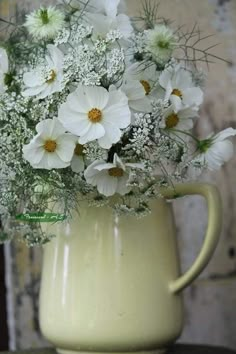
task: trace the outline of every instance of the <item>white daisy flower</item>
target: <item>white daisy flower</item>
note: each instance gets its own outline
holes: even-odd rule
[[[122,93],[123,91],[128,98],[129,106],[133,110],[137,111],[142,112],[151,112],[152,108],[150,100],[147,96],[144,87],[141,83],[140,81],[131,80],[129,81],[124,81],[124,82],[121,87]]]
[[[203,94],[202,90],[198,87],[194,87],[194,84],[192,78],[191,73],[187,71],[179,66],[169,67],[164,70],[161,74],[159,79],[159,83],[161,87],[165,89],[165,99],[170,101],[174,108],[176,112],[185,107],[190,107],[193,109],[198,110],[203,101]]]
[[[154,64],[146,65],[143,63],[134,63],[128,67],[124,75],[124,80],[129,84],[130,82],[137,81],[141,83],[143,87],[144,92],[147,97],[150,97],[155,90],[156,85],[158,82],[159,77],[158,73]]]
[[[164,25],[157,25],[153,30],[149,30],[147,33],[147,51],[151,53],[153,60],[162,65],[167,63],[170,59],[172,55],[174,49],[176,45],[176,38],[172,30],[166,26]]]
[[[9,70],[9,65],[8,56],[6,50],[2,48],[0,48],[0,93],[1,93],[5,92],[7,88],[6,83],[6,76]]]
[[[73,172],[79,173],[84,171],[85,167],[85,163],[84,158],[85,158],[84,153],[84,148],[82,144],[77,143],[74,150],[74,154],[71,163],[71,168]]]
[[[65,24],[64,20],[65,16],[62,12],[54,7],[50,6],[51,7],[45,8],[41,7],[40,9],[34,11],[28,15],[25,24],[30,34],[36,39],[54,39]]]
[[[99,87],[79,86],[76,91],[69,95],[66,102],[59,108],[59,119],[67,130],[73,134],[79,136],[79,143],[83,145],[89,142],[97,139],[100,146],[105,149],[109,149],[114,144],[120,140],[122,134],[121,129],[127,128],[131,122],[131,113],[129,109],[127,96],[119,90],[111,90],[109,93],[104,87]]]
[[[130,192],[131,188],[127,186],[129,178],[129,172],[131,168],[143,168],[142,164],[127,163],[123,163],[116,153],[114,157],[113,163],[108,163],[103,160],[96,161],[91,164],[86,170],[84,174],[86,180],[90,185],[97,186],[98,192],[108,197],[113,195],[116,193],[124,195]]]
[[[217,134],[209,136],[208,138],[199,142],[198,146],[198,150],[200,153],[197,158],[201,162],[206,164],[209,170],[213,171],[215,170],[219,170],[224,163],[229,161],[232,157],[234,153],[234,148],[232,142],[228,138],[236,135],[236,129],[228,128]]]
[[[24,96],[37,96],[39,100],[51,95],[56,92],[61,92],[64,87],[63,82],[64,77],[63,72],[64,54],[55,46],[51,44],[47,46],[48,51],[48,55],[46,57],[46,66],[41,66],[30,72],[24,74],[23,79],[24,83],[28,88],[21,94]]]
[[[65,168],[70,166],[71,162],[74,152],[76,144],[76,137],[66,132],[64,128],[57,118],[52,119],[47,119],[37,124],[36,128],[37,134],[32,140],[29,144],[24,146],[23,149],[24,158],[31,164],[33,168],[38,169],[52,169]]]
[[[180,130],[183,131],[191,130],[193,127],[193,118],[196,118],[198,115],[196,111],[190,108],[186,108],[182,109],[177,112],[176,113],[171,105],[170,107],[165,110],[162,123],[160,125],[161,128],[174,129]]]

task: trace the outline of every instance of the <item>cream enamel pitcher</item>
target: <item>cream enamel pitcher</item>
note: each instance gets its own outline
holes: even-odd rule
[[[180,268],[176,242],[176,233],[171,204],[162,198],[152,203],[152,214],[140,219],[127,216],[118,217],[107,207],[98,208],[94,207],[81,208],[80,217],[76,214],[69,224],[57,224],[47,227],[48,231],[56,233],[58,237],[45,246],[40,299],[40,322],[42,333],[57,349],[59,353],[84,352],[126,352],[149,351],[157,353],[162,351],[177,339],[181,333],[183,327],[182,290],[190,284],[202,271],[210,259],[217,244],[221,227],[221,204],[218,192],[214,186],[202,184],[176,185],[175,192],[166,190],[166,197],[170,198],[187,195],[202,195],[207,200],[209,221],[205,239],[201,252],[194,264],[186,274],[180,276]],[[188,241],[191,242],[191,234]]]

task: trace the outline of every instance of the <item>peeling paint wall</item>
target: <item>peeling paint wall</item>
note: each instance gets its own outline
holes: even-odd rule
[[[203,179],[217,184],[221,191],[224,207],[224,226],[220,243],[213,259],[198,281],[185,292],[186,324],[181,341],[190,342],[223,345],[236,349],[236,203],[236,191],[235,187],[236,165],[236,158],[219,173],[205,175]],[[230,125],[236,128],[236,0],[160,0],[160,14],[171,19],[176,26],[183,24],[190,27],[196,22],[206,34],[215,34],[214,38],[206,42],[206,47],[215,43],[221,44],[214,49],[214,53],[232,62],[231,66],[220,62],[211,66],[206,89],[205,103],[202,109],[201,118],[196,129],[201,136],[206,136],[209,132],[223,129]],[[12,312],[11,318],[12,348],[26,348],[45,345],[38,331],[37,306],[41,261],[41,250],[28,250],[22,245],[13,244],[5,249],[8,254],[7,266],[8,270],[8,285],[11,290],[11,296],[8,300],[9,308]],[[175,211],[177,223],[179,245],[183,271],[189,268],[199,251],[203,240],[207,221],[206,208],[204,202],[198,197],[190,197],[175,202]],[[13,0],[0,0],[0,13],[7,16],[9,4],[13,10]],[[128,0],[130,14],[138,13],[141,1],[135,0]],[[18,7],[23,5],[27,1],[17,0]]]

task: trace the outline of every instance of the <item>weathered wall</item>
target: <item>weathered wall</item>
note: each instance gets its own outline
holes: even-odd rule
[[[222,195],[224,206],[224,226],[221,241],[217,249],[215,256],[208,267],[197,282],[185,292],[186,326],[181,340],[186,342],[207,343],[229,346],[236,349],[236,227],[236,190],[234,186],[236,171],[236,158],[219,173],[204,176],[204,179],[216,183],[219,187]],[[204,136],[213,130],[220,130],[230,125],[236,128],[236,0],[160,0],[160,14],[174,20],[173,25],[185,24],[191,28],[195,22],[208,34],[215,33],[215,37],[208,44],[220,43],[219,47],[214,49],[214,53],[231,61],[232,65],[220,63],[211,66],[206,93],[205,102],[197,129],[198,133]],[[11,342],[11,347],[24,348],[43,345],[42,339],[38,333],[37,314],[37,301],[41,260],[41,250],[27,250],[23,245],[6,246],[8,273],[8,286],[11,291],[8,299],[9,309],[13,312],[10,314]],[[183,271],[189,267],[199,251],[203,238],[207,219],[205,206],[201,199],[197,198],[186,198],[175,203],[175,208]],[[0,16],[7,15],[10,5],[12,12],[14,0],[0,0]],[[129,11],[132,15],[138,12],[141,1],[135,0],[128,0]],[[21,7],[27,1],[17,0],[17,5]]]

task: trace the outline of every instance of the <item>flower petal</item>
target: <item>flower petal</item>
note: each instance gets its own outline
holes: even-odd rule
[[[159,78],[159,83],[163,88],[167,88],[168,83],[170,82],[173,74],[173,70],[172,68],[168,68],[164,70],[161,74]]]
[[[54,169],[65,168],[69,166],[70,165],[70,161],[65,162],[58,156],[57,152],[53,152],[55,153],[46,153],[48,161],[48,169]]]
[[[131,24],[130,20],[128,16],[124,14],[121,14],[116,17],[116,19],[117,29],[123,34],[124,38],[129,38],[131,35],[133,31],[133,28]]]
[[[152,106],[150,101],[147,97],[143,97],[145,98],[133,101],[129,101],[129,106],[134,110],[140,112],[145,112],[147,113],[152,111]]]
[[[126,174],[122,177],[118,178],[117,190],[116,190],[120,195],[124,195],[130,192],[131,191],[131,187],[127,187],[127,183],[129,179],[129,178],[128,174]]]
[[[183,104],[187,106],[199,106],[202,104],[203,100],[203,92],[200,88],[196,87],[192,87],[194,88],[188,88],[183,91],[182,90],[183,96]]]
[[[103,173],[97,181],[97,188],[99,192],[107,197],[114,195],[116,193],[118,182],[118,178],[109,176],[110,175],[106,172],[107,173]]]
[[[45,84],[48,85],[44,87],[46,88],[38,94],[38,99],[43,99],[51,95],[55,92],[53,84]]]
[[[96,124],[90,123],[91,124],[87,132],[84,134],[80,136],[79,143],[83,145],[91,141],[93,141],[97,139],[100,139],[105,134],[105,130],[103,126],[101,124],[97,123]]]
[[[24,146],[23,149],[23,153],[24,159],[26,159],[31,165],[38,164],[42,159],[45,152],[45,151],[42,146],[40,147],[35,144],[33,142],[29,144]]]
[[[121,132],[119,128],[118,128],[113,124],[112,123],[103,121],[103,125],[105,133],[104,136],[99,139],[98,142],[101,147],[105,149],[109,149],[111,146],[119,141],[121,137]]]
[[[98,161],[94,161],[91,165],[90,164],[87,168],[84,174],[86,180],[91,184],[92,184],[92,180],[95,175],[99,174],[99,170],[95,169],[95,168],[101,164],[103,164],[106,162],[102,160],[96,160]]]
[[[94,169],[100,171],[104,170],[108,170],[112,168],[116,167],[116,165],[111,163],[104,163],[106,162],[102,163],[94,167]]]
[[[46,83],[43,77],[36,72],[38,71],[30,71],[32,72],[28,72],[23,75],[23,79],[24,83],[26,86],[31,88],[40,86]]]
[[[50,170],[51,168],[50,166],[49,168],[48,159],[48,154],[46,153],[44,153],[43,157],[39,163],[37,164],[35,164],[34,163],[33,168],[38,169],[45,169]]]
[[[65,129],[61,123],[57,118],[52,118],[54,119],[47,119],[38,123],[36,127],[36,131],[39,133],[42,138],[48,138],[55,139],[59,136],[65,133]]]
[[[143,86],[140,82],[136,80],[137,81],[129,81],[124,84],[121,88],[121,89],[125,94],[128,98],[129,101],[137,100],[141,99],[145,97],[145,91]]]
[[[45,82],[45,84],[27,89],[26,90],[22,92],[22,96],[25,97],[27,97],[36,96],[42,92],[46,89],[48,85]]]
[[[0,71],[2,71],[5,75],[9,70],[9,65],[8,56],[6,50],[4,48],[0,48]]]
[[[63,70],[64,54],[55,46],[51,44],[48,44],[47,47],[49,53],[49,57],[47,57],[47,60],[49,64],[52,68],[56,68],[60,71]]]
[[[94,34],[104,36],[112,29],[113,19],[106,16],[102,14],[86,13],[86,23],[88,23],[92,25]]]
[[[101,122],[108,122],[113,124],[119,128],[125,128],[129,126],[131,122],[131,113],[128,104],[128,100],[127,98],[122,92],[118,91],[112,91],[111,93],[110,91],[110,96],[108,104],[106,108],[104,109],[103,114],[103,121]]]
[[[79,86],[76,90],[75,92],[74,92],[69,95],[65,104],[71,111],[87,114],[90,109],[90,105],[87,99],[86,93],[85,92],[83,88],[83,86]]]
[[[71,168],[73,172],[78,173],[83,172],[85,167],[84,158],[81,156],[74,155],[71,162]]]
[[[174,77],[174,81],[173,85],[176,86],[173,88],[180,89],[184,89],[189,88],[193,86],[192,77],[190,72],[182,68],[179,69],[179,71],[176,67],[177,71]]]
[[[57,147],[56,152],[60,158],[62,160],[65,162],[71,161],[74,154],[74,150],[76,145],[76,141],[77,139],[69,134],[64,134],[64,135],[58,138],[57,141]]]
[[[92,87],[86,87],[85,85],[84,90],[84,92],[86,96],[88,102],[90,106],[89,109],[96,108],[103,110],[107,104],[109,99],[109,94],[107,90],[105,88],[96,86]]]
[[[65,104],[64,104],[60,107],[59,112],[59,119],[60,121],[67,130],[73,134],[80,136],[86,134],[90,128],[92,124],[89,120],[87,116],[87,114],[83,113],[75,112],[71,111],[68,107],[66,102]]]
[[[215,138],[214,137],[214,141],[221,141],[231,136],[235,136],[236,134],[236,129],[230,128],[228,128],[224,130],[217,134]]]
[[[110,17],[115,18],[117,14],[117,11],[118,5],[120,1],[121,0],[105,0],[104,3],[105,12],[108,17]]]
[[[182,106],[182,102],[181,98],[176,95],[171,95],[170,98],[171,103],[173,106],[175,113],[177,113],[180,109],[181,111]]]

